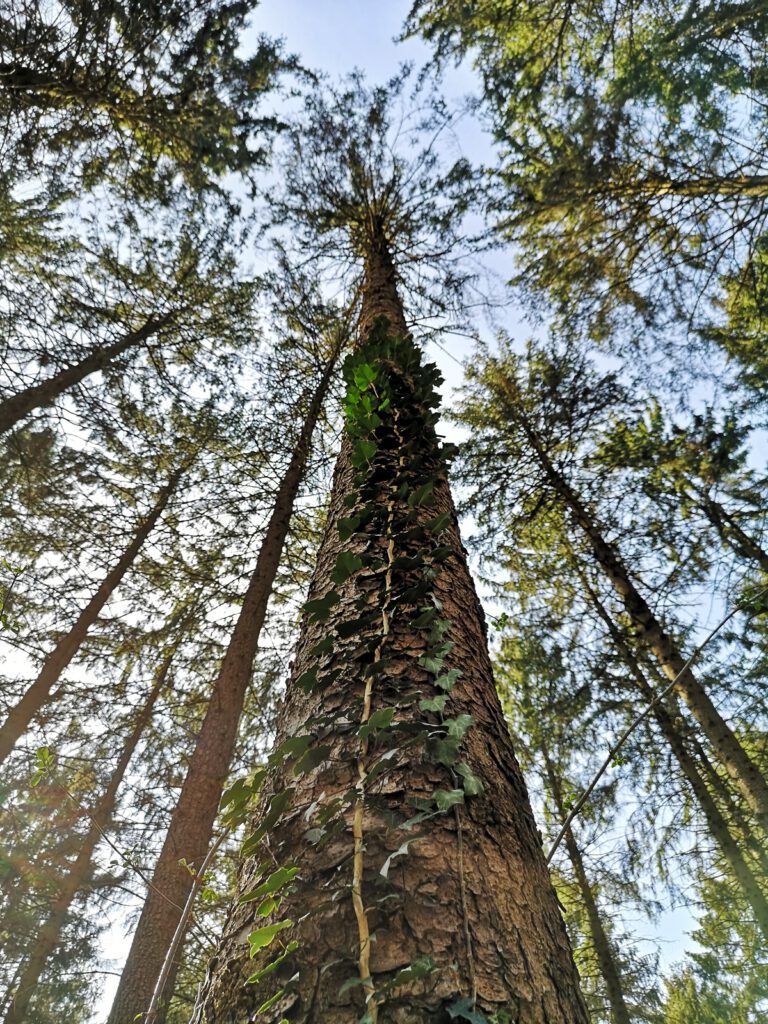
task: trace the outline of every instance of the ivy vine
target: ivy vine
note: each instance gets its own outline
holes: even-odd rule
[[[435,433],[441,376],[435,364],[423,364],[419,350],[409,338],[390,336],[385,318],[378,319],[365,343],[347,358],[343,368],[346,390],[344,409],[353,484],[344,498],[345,514],[335,522],[341,544],[326,592],[305,604],[306,623],[328,624],[333,612],[332,631],[308,651],[309,664],[293,684],[307,693],[319,693],[336,686],[356,697],[355,778],[347,792],[313,808],[313,827],[306,832],[306,842],[318,846],[352,827],[353,843],[351,896],[358,928],[358,971],[342,987],[362,986],[367,1008],[359,1024],[377,1024],[378,1009],[392,989],[426,977],[440,968],[428,957],[419,958],[377,989],[369,967],[370,934],[362,890],[365,852],[364,811],[372,784],[415,744],[446,769],[446,787],[435,790],[428,799],[416,798],[401,826],[405,841],[376,869],[386,879],[393,859],[407,855],[417,827],[429,818],[448,813],[455,815],[461,865],[461,805],[482,790],[482,783],[461,756],[462,742],[473,721],[469,714],[451,715],[451,692],[461,672],[446,667],[453,644],[449,637],[451,625],[435,592],[435,582],[446,560],[456,553],[448,534],[453,513],[436,511],[435,486],[445,475],[454,446],[438,443]],[[330,735],[341,716],[349,727],[350,705],[335,713],[325,711],[305,724],[303,732],[285,739],[249,778],[234,783],[222,801],[230,823],[240,817],[269,777],[278,773],[283,781],[288,763],[295,778],[315,769],[327,759],[331,748],[316,738]],[[294,924],[290,919],[275,920],[301,869],[297,863],[277,867],[270,861],[255,871],[256,885],[240,902],[257,902],[256,916],[271,919],[248,936],[252,957],[276,940],[281,947],[274,959],[247,979],[255,985],[277,970],[298,950],[298,942],[277,939]],[[403,621],[421,644],[417,664],[428,681],[426,690],[420,679],[395,693],[386,683],[391,660],[388,645],[393,624]],[[259,824],[243,845],[244,856],[256,855],[263,841],[291,805],[296,788],[288,786],[274,792],[264,804]],[[474,980],[472,994],[449,1007],[455,1019],[484,1020],[475,1010]],[[340,664],[334,654],[339,640],[355,639],[356,655]],[[473,971],[462,876],[461,887],[468,960]],[[257,1015],[270,1009],[286,992],[282,988],[259,1007]]]

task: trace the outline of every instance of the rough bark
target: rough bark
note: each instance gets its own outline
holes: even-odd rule
[[[519,422],[552,488],[560,498],[590,542],[597,562],[621,599],[642,643],[646,644],[657,659],[664,674],[671,681],[675,681],[675,689],[701,727],[713,750],[744,797],[764,832],[768,833],[768,782],[743,748],[733,731],[722,717],[681,652],[636,587],[615,545],[606,541],[593,516],[552,462],[526,416],[520,410]]]
[[[613,1024],[631,1024],[631,1017],[624,998],[620,972],[599,912],[594,894],[588,878],[581,853],[572,830],[568,825],[564,837],[566,848],[573,870],[579,892],[586,914],[590,935],[597,959],[600,973],[604,981]],[[545,743],[541,741],[541,745],[549,788],[560,823],[565,822],[567,815],[561,785]]]
[[[324,621],[305,613],[294,667],[281,713],[278,745],[308,728],[328,747],[321,763],[296,775],[292,764],[278,769],[264,802],[294,788],[290,809],[269,828],[261,855],[244,859],[239,875],[238,894],[248,893],[260,876],[258,861],[299,865],[299,874],[273,921],[294,922],[279,938],[298,942],[298,949],[258,984],[246,983],[247,977],[274,957],[274,947],[249,962],[245,939],[266,920],[257,913],[258,901],[234,904],[196,1005],[195,1024],[276,1024],[357,1024],[365,1010],[380,1024],[447,1024],[457,999],[479,1012],[522,1024],[583,1024],[587,1019],[569,946],[544,861],[540,842],[493,681],[482,612],[466,562],[448,484],[442,472],[434,486],[434,503],[413,516],[413,524],[444,513],[447,555],[432,585],[453,644],[445,665],[461,672],[450,695],[450,714],[470,714],[475,722],[463,738],[462,759],[484,785],[458,812],[433,815],[417,828],[403,829],[403,820],[414,814],[414,802],[455,786],[457,778],[418,739],[418,699],[439,693],[422,660],[427,640],[413,624],[406,594],[415,579],[409,565],[420,544],[377,528],[356,533],[352,548],[381,569],[359,570],[338,586],[340,599]],[[362,346],[385,317],[388,334],[406,338],[406,326],[395,286],[395,273],[383,238],[375,236],[367,258],[361,325]],[[408,379],[392,364],[389,373],[399,399],[391,405],[368,480],[393,481],[417,441],[437,453],[437,440],[432,423],[423,423],[421,438],[398,433],[398,424],[414,405]],[[337,463],[327,522],[310,590],[312,600],[327,594],[342,544],[338,527],[357,499],[352,445],[347,434]],[[360,741],[359,725],[370,721],[369,711],[397,708],[397,745],[387,750],[381,733]],[[323,657],[322,673],[340,675],[326,687],[306,688],[299,681],[314,663],[313,647],[333,635],[333,646]],[[308,838],[308,831],[336,796],[342,807],[322,840]],[[429,957],[435,966],[425,978],[397,983],[398,972]],[[348,631],[350,607],[362,604],[372,612],[360,635]],[[393,490],[386,500],[387,522],[407,516],[408,505]],[[383,876],[384,863],[400,848],[401,853]]]
[[[47,702],[51,689],[77,653],[89,630],[106,604],[133,564],[145,541],[163,513],[181,478],[180,471],[175,473],[160,493],[152,510],[141,522],[130,543],[81,612],[73,626],[57,643],[45,660],[37,677],[17,704],[12,708],[0,729],[0,764],[5,760],[34,717]]]
[[[89,882],[93,868],[92,861],[94,852],[110,823],[117,799],[117,794],[129,764],[144,731],[150,720],[157,700],[164,686],[173,657],[171,650],[163,660],[147,699],[137,717],[128,739],[124,746],[106,789],[91,816],[91,822],[74,863],[60,882],[58,895],[51,906],[49,915],[37,934],[36,939],[14,989],[14,994],[4,1018],[4,1024],[23,1024],[38,981],[49,957],[60,943],[61,933],[74,898]]]
[[[338,353],[330,359],[311,401],[296,446],[276,494],[273,509],[241,609],[215,683],[181,791],[155,870],[114,1000],[108,1024],[130,1024],[148,1008],[192,883],[189,871],[178,863],[183,857],[190,866],[199,868],[209,847],[221,796],[235,747],[238,726],[255,655],[296,498],[303,477],[314,429],[325,400]],[[173,989],[178,963],[169,977],[164,997],[151,1024],[162,1024]]]
[[[84,358],[37,385],[28,388],[0,401],[0,434],[8,431],[35,409],[51,405],[60,395],[90,375],[105,368],[125,352],[142,344],[159,330],[168,319],[149,319],[141,328],[127,333],[110,345],[102,346],[93,350]]]
[[[653,716],[697,802],[710,833],[754,914],[759,927],[768,937],[768,900],[736,841],[706,782],[675,723],[673,712],[663,703],[657,703],[653,710]],[[619,653],[629,669],[644,700],[649,704],[654,698],[654,692],[634,654],[596,593],[587,585],[588,591],[598,613],[606,624]],[[703,766],[707,763],[705,754],[697,744],[698,759]]]

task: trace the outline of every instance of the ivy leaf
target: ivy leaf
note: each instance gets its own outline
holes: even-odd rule
[[[458,761],[460,741],[458,738],[438,738],[430,741],[429,745],[432,755],[436,761],[449,767],[453,766]]]
[[[296,681],[296,685],[305,693],[309,693],[317,686],[317,680],[318,666],[316,664],[300,675]]]
[[[445,812],[454,806],[459,805],[464,803],[464,792],[461,788],[451,790],[436,790],[433,794],[433,798],[439,810]]]
[[[340,596],[335,590],[330,590],[324,597],[309,601],[305,605],[305,610],[315,621],[322,622],[327,621],[331,610],[340,600]]]
[[[433,501],[433,497],[434,481],[429,481],[415,489],[408,497],[407,502],[410,507],[420,507]]]
[[[364,980],[357,975],[347,977],[339,988],[339,996],[354,988],[364,984]]]
[[[484,789],[482,781],[475,775],[466,763],[462,761],[455,766],[455,770],[459,776],[461,776],[463,780],[462,786],[464,791],[467,796],[475,796],[481,794]]]
[[[467,714],[461,714],[453,719],[446,720],[443,724],[447,727],[449,737],[458,739],[462,738],[468,730],[474,723],[472,716]]]
[[[294,767],[293,771],[294,777],[309,771],[310,771],[327,759],[332,747],[326,745],[320,745],[315,747],[310,747]]]
[[[331,581],[338,585],[342,584],[363,566],[362,558],[358,555],[349,551],[343,551],[338,554],[335,567],[331,575]]]
[[[268,760],[269,767],[279,767],[287,758],[296,757],[301,757],[311,744],[313,738],[309,733],[296,736],[291,736],[287,738],[273,751]]]
[[[438,678],[434,682],[435,686],[449,693],[453,688],[454,684],[461,675],[461,671],[457,669],[451,669],[451,670]]]
[[[298,941],[291,941],[286,947],[284,952],[262,969],[256,972],[246,980],[245,984],[256,984],[264,978],[275,971],[299,946]]]
[[[443,694],[433,698],[419,701],[419,708],[424,711],[440,713],[444,711],[447,702],[449,698],[448,694]]]
[[[254,889],[239,898],[238,902],[242,904],[256,900],[275,893],[281,888],[292,880],[299,873],[299,868],[297,865],[280,867],[275,871],[262,883]]]
[[[279,932],[293,925],[293,921],[287,918],[286,920],[269,925],[264,926],[250,933],[248,940],[250,948],[250,955],[252,959],[259,950],[268,946]]]
[[[416,841],[415,839],[410,839],[405,842],[395,851],[388,856],[380,870],[380,873],[386,880],[393,860],[408,853],[410,844]]]
[[[352,465],[356,468],[363,468],[368,466],[372,461],[376,453],[377,447],[376,442],[364,439],[360,439],[355,442],[350,459]]]
[[[313,658],[329,653],[333,650],[334,643],[334,639],[332,635],[329,635],[309,649],[308,655]]]
[[[391,725],[396,709],[392,706],[374,711],[366,722],[358,729],[358,734],[361,738],[365,738],[375,731],[386,729]]]
[[[488,1020],[484,1015],[473,1008],[473,1004],[471,998],[466,998],[458,1000],[446,1007],[448,1014],[452,1020],[459,1020],[469,1022],[469,1024],[488,1024]]]
[[[242,855],[247,856],[251,854],[274,825],[291,802],[295,790],[290,787],[273,796],[270,801],[268,810],[257,830],[245,840],[242,849]]]
[[[436,963],[428,956],[424,956],[414,960],[411,964],[400,970],[392,980],[389,987],[394,988],[409,983],[426,978],[439,969]]]
[[[422,628],[432,624],[439,614],[436,608],[430,608],[418,615],[410,624],[415,628]]]
[[[373,366],[367,363],[362,363],[355,367],[353,372],[354,376],[354,382],[358,389],[362,391],[367,389],[376,379],[377,373]]]
[[[429,520],[424,524],[425,528],[436,534],[440,533],[447,527],[451,520],[451,511],[446,511]]]
[[[336,524],[340,539],[343,542],[349,539],[357,530],[362,518],[359,515],[350,517],[341,517]]]
[[[391,767],[390,763],[399,751],[399,748],[394,748],[384,752],[381,756],[371,767],[367,773],[366,779],[368,783],[372,782],[376,777]]]

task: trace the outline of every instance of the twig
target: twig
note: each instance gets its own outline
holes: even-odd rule
[[[657,694],[640,715],[638,715],[624,731],[616,742],[610,749],[604,761],[582,795],[567,816],[546,858],[546,864],[550,864],[553,857],[572,822],[586,802],[618,752],[632,733],[662,700],[672,691],[679,679],[689,668],[704,648],[730,620],[743,608],[737,604],[708,635],[694,651],[674,678],[664,689]],[[768,587],[758,592],[756,598],[768,593]]]

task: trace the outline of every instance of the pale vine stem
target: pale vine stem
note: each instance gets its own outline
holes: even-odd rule
[[[141,1019],[147,1024],[151,1024],[158,1012],[159,1005],[164,989],[172,968],[175,956],[184,937],[197,895],[198,889],[203,885],[206,872],[210,864],[223,843],[230,833],[230,829],[225,829],[215,843],[211,845],[199,869],[193,877],[193,883],[183,909],[173,937],[166,952],[162,968],[152,995],[150,1004],[145,1014]]]
[[[574,819],[586,802],[617,754],[628,738],[662,700],[671,693],[680,678],[690,667],[704,648],[737,613],[744,610],[738,603],[728,613],[703,640],[696,648],[671,682],[659,692],[640,714],[626,728],[612,747],[589,784],[568,814],[546,858],[547,866],[551,863],[553,857]],[[754,595],[753,600],[768,594],[768,586]]]

